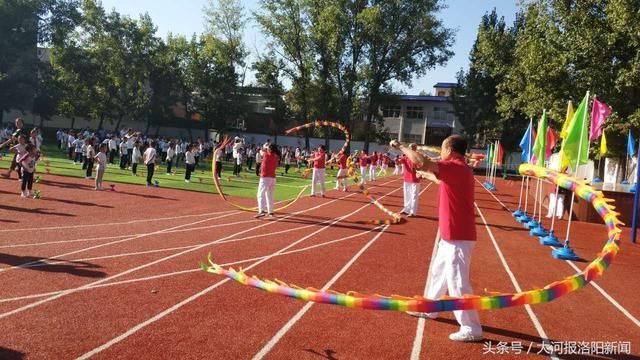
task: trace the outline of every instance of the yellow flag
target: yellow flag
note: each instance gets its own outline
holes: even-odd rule
[[[570,100],[568,103],[567,112],[564,124],[563,123],[562,129],[560,135],[561,138],[566,138],[569,125],[574,116],[574,112],[573,108],[572,103]]]
[[[603,131],[601,139],[600,149],[600,153],[601,157],[605,155],[608,152],[606,138],[604,131]]]

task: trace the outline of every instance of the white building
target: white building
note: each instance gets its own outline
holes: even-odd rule
[[[407,143],[414,142],[419,144],[440,145],[445,138],[452,134],[461,132],[463,128],[453,112],[453,105],[450,98],[452,89],[456,87],[456,83],[438,83],[434,85],[434,95],[400,95],[397,105],[382,107],[382,114],[386,126],[392,138]]]

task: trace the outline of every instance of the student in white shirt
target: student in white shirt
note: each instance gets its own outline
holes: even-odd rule
[[[145,151],[143,156],[144,160],[144,163],[147,167],[147,186],[153,186],[152,180],[154,173],[155,169],[156,155],[156,148],[155,150],[156,143],[154,140],[150,140],[149,147]]]
[[[191,145],[187,147],[187,150],[185,154],[186,171],[185,176],[185,182],[190,183],[191,181],[191,173],[194,171],[196,162],[195,156],[194,152],[196,151],[195,149],[196,145],[195,144],[191,144]]]
[[[32,189],[33,181],[35,170],[37,158],[36,154],[37,150],[33,144],[27,144],[25,147],[25,152],[21,155],[18,156],[16,161],[20,164],[22,170],[22,174],[21,197],[29,197]]]
[[[111,136],[111,137],[108,141],[109,158],[109,162],[110,164],[114,164],[114,160],[118,150],[117,144],[115,136]]]
[[[120,169],[124,170],[127,166],[129,161],[128,157],[127,140],[123,139],[120,144],[119,148],[120,152]],[[132,149],[132,153],[133,155],[133,151]]]
[[[93,157],[97,163],[95,183],[95,190],[103,190],[102,183],[107,164],[107,157],[106,152],[107,154],[108,144],[101,144],[99,148],[99,153]]]
[[[69,132],[68,136],[67,137],[67,142],[68,156],[69,160],[73,160],[75,165],[75,143],[76,139],[72,132]]]
[[[85,178],[87,179],[91,179],[92,177],[93,167],[94,163],[95,151],[93,145],[93,140],[94,139],[90,138],[86,140],[85,160],[86,166],[86,174]]]
[[[140,144],[137,140],[134,144],[134,147],[132,151],[132,162],[131,166],[132,174],[133,176],[137,176],[137,166],[140,162],[142,158],[142,154],[140,150]]]
[[[166,174],[168,175],[172,175],[172,172],[171,172],[173,164],[174,158],[176,155],[176,144],[172,142],[173,143],[170,143],[166,151],[166,156],[167,170]]]

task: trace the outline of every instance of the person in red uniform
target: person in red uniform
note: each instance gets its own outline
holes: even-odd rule
[[[376,179],[376,174],[377,166],[379,158],[378,153],[374,151],[372,155],[370,157],[369,179],[371,181],[375,181]]]
[[[325,190],[325,175],[326,151],[324,145],[320,145],[314,155],[309,161],[313,161],[313,169],[311,191],[311,196],[316,196],[318,193],[316,185],[318,183],[320,184],[320,188],[319,195],[324,198]]]
[[[361,178],[361,182],[366,185],[367,181],[366,176],[368,172],[368,161],[369,159],[366,152],[362,151],[359,156],[359,162]]]
[[[381,155],[381,168],[378,174],[376,175],[380,176],[382,173],[383,177],[387,175],[388,167],[390,160],[390,159],[387,153]]]
[[[262,154],[262,161],[260,169],[260,177],[257,195],[258,207],[258,213],[255,218],[264,217],[266,214],[264,210],[266,209],[270,218],[275,216],[273,208],[274,204],[273,199],[276,181],[276,169],[280,160],[281,154],[276,144],[270,144],[267,150],[258,149]]]
[[[412,217],[416,216],[418,208],[420,189],[420,180],[416,172],[416,165],[407,157],[401,157],[400,162],[403,166],[403,179],[404,207],[401,213]],[[413,143],[408,146],[413,151],[417,151],[417,145]]]
[[[348,183],[348,176],[347,161],[348,157],[345,152],[340,152],[336,157],[336,161],[338,165],[338,171],[336,177],[337,178],[335,187],[336,191],[340,189],[340,185],[342,185],[342,191],[347,191]]]
[[[465,162],[467,143],[465,139],[458,135],[452,135],[445,139],[442,145],[441,160],[436,162],[417,152],[403,146],[396,141],[391,142],[391,146],[402,151],[416,166],[418,170],[433,173],[440,182],[438,198],[438,220],[441,236],[435,257],[430,267],[427,295],[431,299],[436,299],[448,292],[449,296],[458,297],[474,293],[470,284],[469,275],[472,252],[476,242],[476,234],[474,208],[474,179],[472,170]],[[455,318],[460,325],[460,331],[450,334],[449,338],[454,341],[478,341],[482,339],[482,329],[477,311],[473,310],[454,311]],[[435,319],[438,313],[411,313],[411,315]]]

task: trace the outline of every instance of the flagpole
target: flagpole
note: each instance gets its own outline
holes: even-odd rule
[[[583,144],[584,130],[586,123],[586,119],[589,97],[589,91],[587,91],[586,100],[587,98],[587,103],[584,110],[583,121],[578,149],[578,155],[576,164],[576,168],[574,170],[574,177],[577,176],[580,164],[581,158],[581,152]],[[569,216],[566,235],[565,240],[565,247],[568,247],[570,232],[571,228],[573,211],[575,196],[575,192],[572,192],[572,196],[570,208],[569,212]]]
[[[492,184],[493,185],[495,186],[495,181],[497,169],[498,163],[497,165],[498,155],[498,151],[499,141],[496,141],[495,146],[496,152],[495,154],[493,163],[494,163],[493,169]]]

